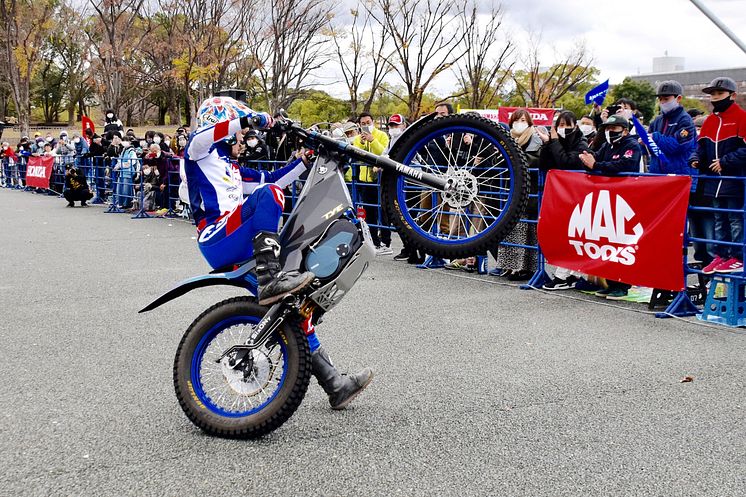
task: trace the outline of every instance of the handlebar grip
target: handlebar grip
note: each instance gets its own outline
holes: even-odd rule
[[[272,116],[267,113],[259,113],[253,116],[251,120],[254,127],[260,129],[267,129],[272,127],[274,123]]]

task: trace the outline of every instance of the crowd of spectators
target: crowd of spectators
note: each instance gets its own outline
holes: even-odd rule
[[[744,197],[744,182],[724,179],[720,176],[746,176],[746,113],[734,101],[736,86],[734,80],[722,76],[705,89],[715,109],[711,115],[682,108],[683,88],[675,81],[665,81],[656,89],[660,112],[657,116],[642,116],[633,100],[622,98],[607,107],[595,106],[590,112],[579,117],[564,109],[557,112],[552,127],[537,126],[526,109],[517,109],[503,125],[529,160],[531,200],[523,217],[529,221],[538,217],[539,175],[551,169],[576,170],[605,175],[640,172],[694,175],[690,204],[699,207],[715,207],[726,211],[690,211],[690,229],[692,237],[727,242],[722,245],[700,242],[694,243],[694,258],[705,274],[743,272],[742,248],[729,242],[743,243],[743,213]],[[0,157],[14,159],[31,156],[66,157],[63,181],[65,196],[71,206],[78,200],[84,205],[96,191],[103,201],[111,191],[113,205],[123,208],[154,210],[176,209],[179,203],[180,165],[190,130],[181,126],[171,135],[149,130],[141,138],[131,129],[126,130],[113,111],[107,111],[101,136],[88,130],[86,136],[61,132],[57,138],[49,134],[22,138],[15,148],[3,142]],[[377,155],[386,154],[409,124],[402,114],[393,115],[379,127],[371,114],[365,112],[348,121],[331,124],[328,134]],[[497,268],[489,274],[515,281],[527,281],[538,268],[537,251],[526,247],[537,246],[536,223],[519,222],[497,251]],[[288,160],[300,145],[285,135],[247,131],[239,144],[234,140],[234,155],[240,163],[259,169],[272,169]],[[376,167],[363,165],[347,170],[345,179],[356,184],[359,215],[365,217],[370,225],[389,226],[384,209],[379,209],[379,171]],[[630,285],[612,281],[600,288],[598,279],[556,267],[552,280],[544,285],[546,290],[583,289],[612,300],[626,298]],[[390,229],[372,228],[371,233],[378,256],[392,255]],[[647,132],[667,158],[662,161],[637,134],[633,120],[652,120]],[[421,265],[428,255],[406,245],[393,259]],[[446,269],[476,271],[476,257],[443,262]],[[440,216],[437,229],[444,235],[462,235],[445,214]],[[434,107],[439,117],[454,113],[452,104],[443,102]],[[421,211],[431,210],[432,197],[424,194],[417,205]],[[474,139],[472,135],[463,135],[464,143]]]

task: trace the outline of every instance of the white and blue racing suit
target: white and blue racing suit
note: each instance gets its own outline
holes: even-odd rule
[[[186,146],[184,157],[190,203],[198,230],[198,243],[203,256],[213,268],[221,268],[250,259],[253,253],[252,239],[260,231],[277,232],[284,203],[283,189],[297,179],[307,170],[301,159],[296,159],[274,172],[261,171],[245,167],[240,167],[230,159],[231,147],[224,140],[248,125],[248,117],[221,122],[199,129],[192,134]]]

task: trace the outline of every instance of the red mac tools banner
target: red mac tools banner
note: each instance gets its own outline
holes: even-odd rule
[[[54,165],[54,157],[44,156],[46,157],[37,157],[33,156],[28,158],[27,164],[26,179],[27,186],[42,188],[48,189],[51,175]]]
[[[613,280],[648,287],[678,291],[684,289],[685,283],[683,269],[682,249],[691,178],[687,176],[669,177],[608,177],[553,170],[548,173],[541,209],[538,228],[539,243],[548,262],[554,265]]]
[[[555,112],[553,109],[541,108],[525,108],[531,116],[534,125],[551,126],[553,125],[553,120]],[[511,115],[519,108],[517,107],[500,107],[498,110],[498,121],[502,123],[508,123]]]

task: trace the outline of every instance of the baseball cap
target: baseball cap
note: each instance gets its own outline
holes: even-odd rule
[[[737,92],[737,87],[736,82],[732,79],[728,77],[718,77],[711,81],[710,85],[702,90],[705,93],[710,94],[717,90],[732,92]]]
[[[629,121],[621,115],[617,114],[610,116],[606,122],[602,123],[599,127],[600,128],[607,126],[619,125],[629,129],[630,125]]]
[[[389,118],[388,123],[389,124],[399,125],[407,123],[406,122],[406,120],[403,115],[399,114],[394,114]]]
[[[668,80],[660,83],[657,88],[656,92],[656,96],[670,96],[668,95],[676,96],[683,95],[683,89],[682,85],[678,82],[674,80]]]

